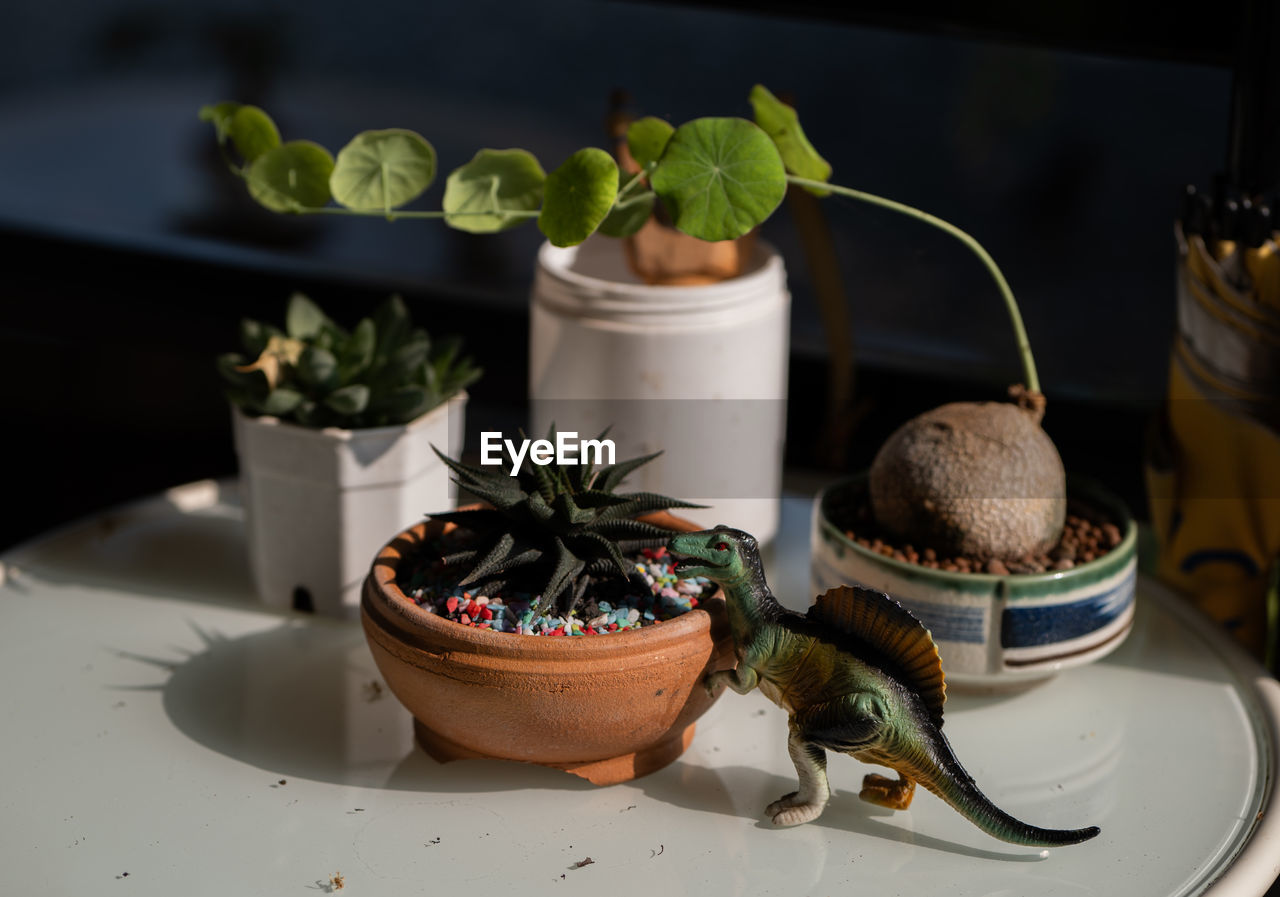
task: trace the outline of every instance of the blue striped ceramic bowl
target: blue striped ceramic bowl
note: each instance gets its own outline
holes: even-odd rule
[[[1047,677],[1063,669],[1093,661],[1117,648],[1132,625],[1135,592],[1137,527],[1122,502],[1096,486],[1072,480],[1068,484],[1069,496],[1104,512],[1124,533],[1120,544],[1102,557],[1066,570],[1040,574],[996,575],[946,572],[888,558],[857,544],[831,521],[828,511],[853,491],[865,488],[866,474],[830,486],[815,499],[812,521],[811,585],[815,595],[841,584],[859,585],[888,592],[920,618],[937,642],[949,683],[994,688]]]

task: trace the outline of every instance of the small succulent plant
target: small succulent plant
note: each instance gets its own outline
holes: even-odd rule
[[[636,575],[634,560],[628,558],[640,550],[665,545],[671,531],[637,517],[647,513],[675,508],[694,508],[698,505],[649,492],[619,493],[615,491],[627,475],[661,453],[648,455],[597,468],[592,463],[529,465],[512,476],[511,466],[485,468],[465,465],[436,452],[454,473],[457,484],[492,506],[431,515],[432,519],[455,523],[469,531],[475,539],[464,549],[444,555],[444,566],[468,569],[459,584],[482,586],[495,593],[508,589],[540,596],[537,611],[540,615],[554,608],[566,615],[581,602],[588,586],[595,578],[627,579]]]
[[[338,427],[354,429],[407,423],[447,400],[482,375],[469,357],[460,357],[460,340],[431,340],[423,329],[414,328],[404,303],[397,295],[389,298],[350,332],[340,327],[306,296],[296,292],[289,301],[284,329],[247,319],[240,324],[243,354],[229,353],[217,358],[217,368],[226,382],[228,399],[249,415],[271,415],[308,427]]]

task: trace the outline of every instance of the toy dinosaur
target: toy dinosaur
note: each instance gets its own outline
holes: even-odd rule
[[[770,804],[766,811],[776,825],[796,825],[818,818],[830,798],[825,751],[835,751],[897,771],[899,780],[873,774],[865,776],[860,798],[891,809],[907,809],[917,781],[988,834],[1011,843],[1040,846],[1071,845],[1098,835],[1097,826],[1071,830],[1044,829],[1023,823],[994,806],[959,763],[941,729],[946,686],[936,646],[925,626],[886,594],[847,586],[833,589],[818,598],[805,617],[785,609],[775,600],[766,583],[755,539],[748,533],[721,526],[711,530],[675,535],[668,547],[680,560],[675,570],[684,577],[703,576],[723,586],[738,660],[737,669],[714,671],[704,684],[713,694],[723,683],[741,695],[758,686],[767,697],[789,713],[788,750],[799,777],[799,789]]]

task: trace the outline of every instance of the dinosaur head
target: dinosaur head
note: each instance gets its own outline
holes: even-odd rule
[[[759,567],[758,547],[755,538],[746,532],[721,525],[712,529],[675,535],[668,544],[669,551],[681,558],[675,568],[676,574],[684,578],[703,576],[722,585],[740,580]]]

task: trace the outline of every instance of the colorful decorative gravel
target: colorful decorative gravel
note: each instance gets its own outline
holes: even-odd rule
[[[664,546],[656,549],[642,549],[636,560],[636,571],[649,587],[643,591],[634,580],[613,588],[609,600],[588,595],[582,606],[567,616],[536,615],[537,595],[519,592],[501,595],[487,595],[480,589],[462,589],[438,563],[423,563],[412,567],[399,581],[402,591],[424,609],[464,625],[510,633],[547,636],[575,636],[605,634],[639,628],[674,618],[698,606],[699,602],[715,592],[716,586],[704,577],[681,579],[673,572],[675,562]]]

